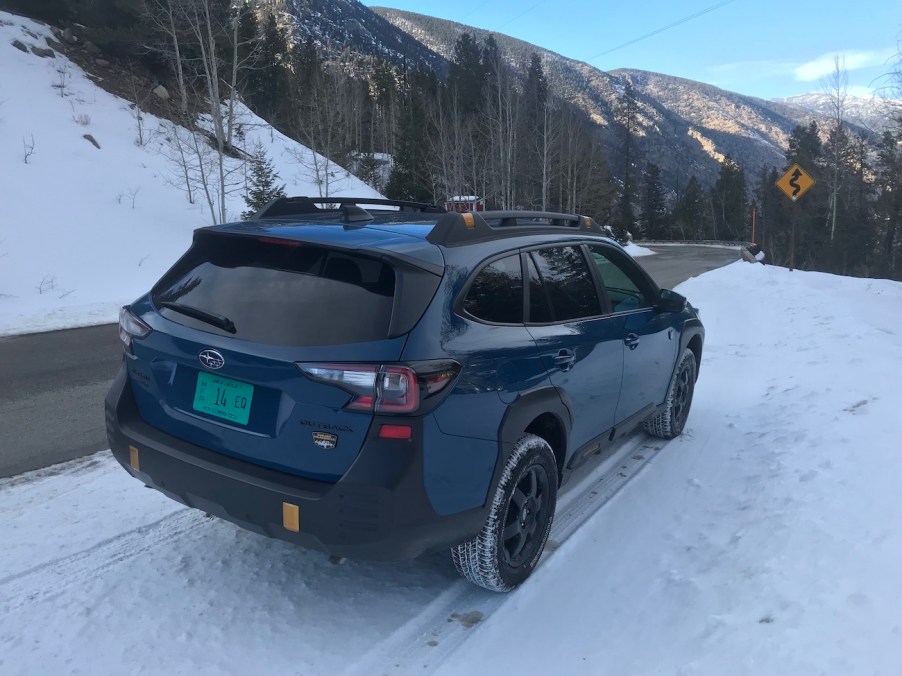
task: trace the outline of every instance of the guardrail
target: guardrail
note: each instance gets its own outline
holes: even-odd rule
[[[687,245],[698,246],[704,246],[716,248],[724,248],[740,250],[750,245],[750,242],[723,241],[721,240],[645,240],[635,241],[634,239],[634,243],[641,246],[683,246]]]

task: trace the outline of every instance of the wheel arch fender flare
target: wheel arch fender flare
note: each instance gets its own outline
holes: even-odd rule
[[[679,349],[677,355],[673,368],[672,377],[675,372],[684,351],[692,345],[694,353],[696,357],[696,379],[700,370],[702,353],[704,344],[705,332],[704,327],[699,319],[695,318],[691,318],[684,322],[680,335]]]
[[[503,467],[506,463],[514,446],[532,422],[544,414],[551,414],[558,421],[562,434],[559,449],[549,442],[558,459],[559,466],[564,461],[568,448],[568,442],[572,425],[572,417],[570,409],[564,402],[558,389],[552,385],[531,391],[520,396],[508,406],[499,428],[499,457],[492,483],[492,490],[496,487]]]

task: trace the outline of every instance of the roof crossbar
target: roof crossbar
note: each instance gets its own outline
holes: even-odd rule
[[[304,215],[341,212],[347,222],[352,222],[373,219],[368,211],[358,206],[363,205],[381,207],[395,207],[401,212],[411,212],[445,214],[445,209],[428,203],[403,200],[395,200],[372,198],[318,197],[297,196],[277,198],[269,202],[253,216],[253,220],[273,218],[285,218]],[[331,206],[338,205],[338,210]],[[319,205],[327,205],[325,209]]]
[[[448,213],[440,216],[435,226],[427,236],[427,240],[435,244],[446,246],[463,245],[474,242],[517,235],[547,233],[559,234],[561,228],[569,228],[584,234],[607,235],[593,218],[585,216],[553,212],[531,211],[484,211],[478,212]]]

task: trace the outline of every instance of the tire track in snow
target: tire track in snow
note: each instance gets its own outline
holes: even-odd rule
[[[434,670],[469,637],[468,629],[487,619],[513,596],[483,590],[462,579],[454,583],[418,614],[372,651],[347,670],[345,674],[377,674],[428,673]],[[615,453],[561,496],[546,549],[539,564],[539,568],[587,521],[625,485],[640,472],[650,459],[666,446],[668,441],[650,437],[641,431],[625,439]]]
[[[50,600],[66,593],[72,588],[82,586],[98,578],[108,569],[128,559],[138,556],[186,533],[205,520],[204,513],[188,508],[183,508],[156,521],[100,542],[84,550],[40,564],[30,569],[0,579],[0,613],[10,613],[25,605],[40,601]]]

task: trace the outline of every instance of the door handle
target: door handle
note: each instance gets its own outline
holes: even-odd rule
[[[635,350],[638,346],[640,341],[640,337],[634,333],[629,333],[624,339],[624,344],[631,350]]]
[[[557,355],[553,359],[554,362],[563,372],[571,369],[575,361],[575,352],[568,349],[561,349]]]

